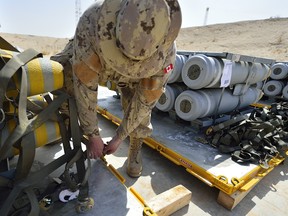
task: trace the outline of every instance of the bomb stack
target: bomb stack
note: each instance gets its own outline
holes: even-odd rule
[[[237,60],[233,61],[222,57],[209,55],[200,53],[185,53],[177,52],[174,68],[170,77],[165,91],[156,105],[157,109],[164,112],[175,111],[177,116],[186,121],[192,121],[196,119],[226,113],[238,109],[244,108],[259,101],[263,94],[261,89],[264,81],[269,78],[271,65],[264,63]],[[228,77],[227,82],[223,84],[223,79],[225,82],[225,76]],[[228,76],[225,71],[229,70]]]
[[[273,98],[277,97],[282,98],[288,100],[288,87],[287,83],[288,71],[288,64],[284,62],[278,62],[274,64],[273,64],[271,68],[271,74],[267,81],[264,85],[263,88],[263,94],[269,98]]]

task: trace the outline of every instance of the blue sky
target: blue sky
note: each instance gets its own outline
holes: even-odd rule
[[[75,0],[46,0],[42,1],[36,0],[0,0],[0,32],[9,33],[25,34],[43,36],[57,37],[61,38],[73,36],[76,24],[75,19]],[[198,26],[203,26],[206,12],[206,8],[209,8],[206,25],[221,23],[237,22],[238,21],[266,19],[272,17],[288,18],[288,0],[216,0],[178,0],[182,9],[183,22],[182,23],[182,28]],[[93,0],[81,0],[81,10],[82,12],[95,1]]]

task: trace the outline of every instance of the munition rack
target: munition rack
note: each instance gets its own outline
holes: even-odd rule
[[[154,129],[152,135],[144,141],[147,145],[180,167],[184,168],[187,172],[199,179],[210,187],[215,187],[219,189],[217,201],[226,208],[231,210],[266,176],[277,166],[283,162],[285,158],[279,157],[274,157],[269,162],[269,168],[266,169],[256,164],[249,164],[244,166],[231,160],[230,155],[221,153],[216,149],[209,145],[200,141],[203,134],[203,130],[196,130],[190,125],[195,123],[188,124],[169,117],[164,115],[159,112],[152,112],[152,124]],[[115,124],[119,125],[123,116],[121,108],[120,100],[113,96],[115,92],[101,86],[99,88],[97,112]],[[185,52],[187,51],[179,51],[178,54],[183,54],[188,56],[198,54],[203,54],[210,56],[228,59],[232,61],[244,61],[261,63],[271,65],[276,62],[273,60],[248,56],[229,53]],[[211,124],[203,122],[198,123],[205,120],[197,119],[197,125],[210,126]],[[255,107],[262,107],[265,105],[259,104],[254,104]]]

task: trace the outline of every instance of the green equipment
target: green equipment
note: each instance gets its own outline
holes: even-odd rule
[[[61,166],[65,164],[65,169],[63,175],[63,181],[69,190],[73,192],[79,190],[79,195],[77,195],[78,203],[75,210],[80,213],[88,211],[94,204],[93,199],[89,197],[88,179],[90,162],[81,146],[81,143],[86,143],[87,139],[82,135],[78,122],[76,111],[76,104],[74,98],[69,95],[62,90],[64,79],[63,68],[61,64],[44,57],[39,53],[33,49],[28,49],[21,52],[0,36],[0,186],[1,192],[6,191],[7,196],[3,203],[0,202],[0,216],[13,215],[18,209],[16,203],[24,197],[29,200],[30,205],[29,212],[24,214],[32,216],[39,215],[40,209],[43,205],[43,199],[39,201],[39,197],[33,189],[35,185]],[[31,168],[34,161],[37,148],[52,143],[63,143],[64,154],[58,158],[48,163],[41,169],[31,173]],[[16,168],[9,168],[9,160],[14,157],[18,158]],[[62,112],[60,106],[67,102],[69,109],[69,114]],[[70,171],[74,164],[76,164],[77,178],[72,178]]]
[[[258,164],[265,169],[269,169],[270,167],[269,163],[271,159],[277,156],[278,157],[286,158],[287,156],[286,152],[288,148],[287,140],[288,138],[287,124],[288,110],[287,102],[283,101],[278,103],[272,103],[271,107],[256,108],[252,109],[250,113],[245,115],[239,113],[233,116],[228,120],[215,125],[206,130],[207,140],[213,147],[218,148],[220,152],[231,154],[231,159],[238,163],[253,163]]]

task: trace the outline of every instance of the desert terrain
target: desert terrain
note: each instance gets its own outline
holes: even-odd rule
[[[288,18],[270,18],[270,19],[251,21],[247,21],[223,24],[210,25],[198,27],[182,28],[177,39],[177,50],[195,51],[216,52],[228,52],[265,58],[273,59],[277,61],[288,61]],[[31,35],[0,33],[0,35],[15,46],[20,47],[23,49],[29,48],[33,48],[41,52],[45,55],[52,55],[60,51],[64,47],[68,40],[68,38],[61,38],[43,37]]]

